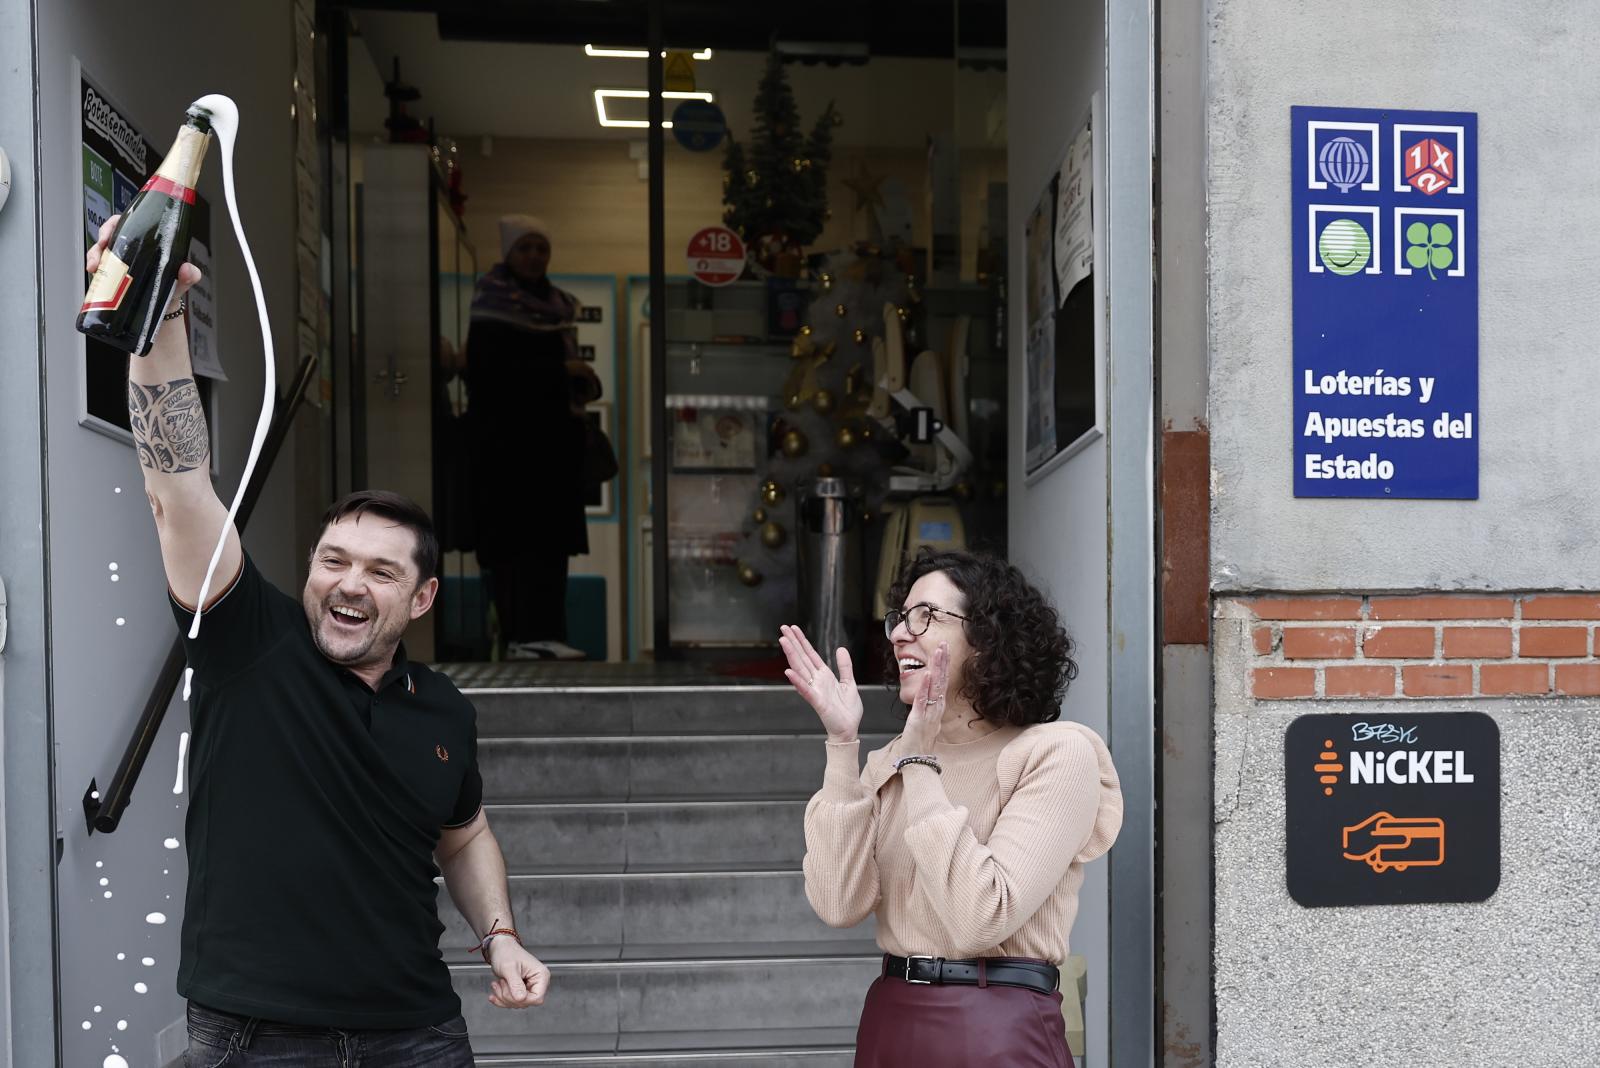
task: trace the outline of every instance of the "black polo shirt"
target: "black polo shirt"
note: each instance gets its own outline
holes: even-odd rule
[[[481,805],[474,709],[447,678],[405,659],[403,645],[376,691],[318,652],[301,604],[266,582],[247,556],[234,586],[203,617],[198,639],[185,639],[192,680],[187,847],[189,870],[177,989],[183,996],[219,1010],[291,1023],[350,1028],[414,1028],[444,1023],[461,1010],[440,952],[433,851],[442,829],[471,822]],[[192,613],[174,601],[174,615],[187,635]]]

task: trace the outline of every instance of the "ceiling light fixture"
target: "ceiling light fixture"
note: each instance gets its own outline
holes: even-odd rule
[[[599,126],[613,128],[648,128],[648,119],[620,119],[607,116],[606,98],[636,99],[649,99],[649,90],[631,89],[597,89],[593,91]],[[714,95],[710,92],[666,91],[661,94],[664,100],[699,100],[714,103]],[[663,120],[662,128],[671,129],[673,125],[670,120]]]
[[[585,44],[584,49],[586,56],[601,58],[623,58],[646,59],[649,54],[647,49],[628,49],[600,47],[592,44]],[[704,61],[711,60],[714,51],[708,47],[691,53],[691,57],[696,60]],[[667,55],[663,50],[662,55]]]

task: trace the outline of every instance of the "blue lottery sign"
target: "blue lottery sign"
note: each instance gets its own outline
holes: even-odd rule
[[[1295,497],[1478,498],[1478,377],[1477,141],[1475,113],[1292,107],[1292,232]]]

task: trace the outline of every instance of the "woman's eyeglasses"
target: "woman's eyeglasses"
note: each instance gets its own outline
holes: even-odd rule
[[[893,632],[901,622],[905,622],[909,633],[913,637],[923,635],[937,616],[945,616],[965,621],[969,618],[924,602],[901,609],[891,609],[884,618],[884,627],[886,636],[892,638]]]

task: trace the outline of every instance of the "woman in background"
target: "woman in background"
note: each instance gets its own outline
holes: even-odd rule
[[[1108,851],[1121,825],[1122,797],[1108,748],[1093,730],[1057,719],[1066,687],[1077,670],[1056,611],[1016,568],[991,555],[923,550],[904,570],[892,590],[885,629],[892,646],[890,672],[909,711],[905,731],[859,766],[857,733],[863,710],[848,650],[837,650],[837,677],[797,627],[784,627],[780,642],[789,664],[786,677],[817,713],[828,734],[825,780],[805,811],[807,897],[820,918],[834,927],[854,926],[875,912],[884,970],[868,991],[857,1037],[856,1068],[1005,1066],[1009,1068],[1071,1068],[1058,989],[1085,864]]]
[[[480,565],[488,570],[506,659],[580,659],[584,654],[565,644],[568,557],[588,551],[583,496],[584,424],[569,402],[569,361],[577,361],[576,326],[578,299],[550,283],[547,272],[551,256],[550,232],[536,217],[509,214],[499,221],[502,259],[479,280],[472,304],[466,355],[470,398],[467,420],[472,452],[474,533]]]

